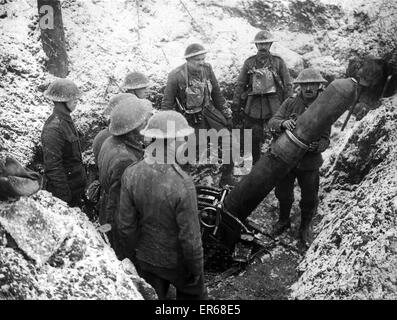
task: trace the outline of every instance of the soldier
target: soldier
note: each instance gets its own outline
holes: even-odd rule
[[[209,129],[213,128],[218,131],[226,128],[230,130],[232,127],[232,114],[230,108],[226,105],[226,101],[222,94],[217,80],[210,64],[205,62],[207,52],[201,44],[192,44],[187,47],[184,57],[187,62],[173,70],[169,75],[165,90],[161,108],[164,110],[175,110],[184,113],[190,125],[196,129],[196,138],[198,138],[198,129]],[[219,183],[221,187],[225,185],[233,185],[237,182],[232,175],[234,166],[231,156],[230,163],[223,164],[221,168],[222,175]],[[224,149],[223,152],[231,154],[231,146],[227,146],[228,150]],[[185,113],[181,108],[186,109]]]
[[[280,205],[279,219],[273,229],[273,235],[278,236],[290,227],[290,212],[294,199],[294,183],[297,178],[301,191],[301,199],[300,203],[301,215],[301,222],[299,230],[299,235],[300,245],[305,249],[309,246],[311,237],[311,221],[317,209],[318,201],[319,177],[319,170],[323,162],[322,153],[327,149],[330,143],[330,134],[331,128],[324,128],[323,134],[319,137],[317,141],[311,143],[307,152],[297,165],[275,188],[275,193]],[[321,84],[327,82],[317,70],[309,68],[302,71],[294,82],[300,85],[300,93],[295,97],[288,98],[269,122],[269,127],[276,137],[286,130],[293,131],[298,118],[310,105],[316,99],[319,94]]]
[[[43,150],[45,185],[46,190],[50,192],[55,196],[63,200],[73,207],[82,205],[82,197],[86,184],[86,172],[83,165],[79,135],[69,114],[75,110],[80,93],[79,89],[72,81],[65,79],[59,79],[52,82],[44,93],[45,97],[54,101],[54,109],[52,114],[45,123],[42,132],[41,139]]]
[[[108,107],[104,110],[104,115],[107,125],[107,127],[100,131],[96,136],[93,141],[93,152],[96,166],[97,165],[98,167],[98,158],[101,147],[105,140],[111,136],[111,134],[109,131],[110,115],[116,105],[126,98],[130,97],[134,97],[134,95],[129,93],[121,93],[114,96],[110,99]]]
[[[193,134],[194,130],[188,124],[186,120],[180,113],[173,111],[160,111],[151,118],[142,133],[148,139],[156,138],[155,143],[168,146],[162,152],[167,161],[162,161],[150,154],[146,154],[144,160],[127,168],[122,178],[119,218],[118,217],[120,239],[126,255],[135,260],[135,254],[140,275],[157,291],[159,299],[165,299],[170,283],[176,287],[177,299],[206,299],[207,295],[203,275],[203,252],[198,214],[196,190],[192,178],[181,169],[176,160],[175,151],[184,144],[184,137]],[[175,126],[172,133],[166,123],[172,122]]]
[[[255,37],[254,42],[258,50],[257,54],[248,58],[245,62],[238,78],[233,99],[233,119],[238,122],[243,116],[243,120],[245,129],[252,129],[252,155],[254,164],[259,160],[261,152],[261,145],[264,141],[264,131],[270,118],[275,114],[284,100],[288,97],[292,95],[292,86],[289,72],[283,59],[279,56],[273,55],[269,51],[274,41],[275,41],[270,33],[266,31],[260,31]]]
[[[118,244],[115,218],[119,205],[121,177],[125,170],[130,164],[140,160],[143,156],[143,151],[142,136],[138,133],[146,124],[147,120],[151,114],[152,110],[151,106],[142,100],[135,97],[128,97],[121,101],[115,108],[111,114],[111,120],[109,130],[112,136],[106,140],[103,144],[98,157],[99,179],[101,185],[105,193],[105,209],[100,208],[100,224],[109,224],[113,227],[110,233],[110,242],[115,251],[117,256],[121,258],[120,248]]]
[[[148,90],[151,84],[148,78],[143,74],[139,72],[130,72],[132,73],[128,73],[126,77],[122,86],[122,88],[124,92],[133,94],[137,97],[141,99],[146,99],[148,95],[149,91]]]

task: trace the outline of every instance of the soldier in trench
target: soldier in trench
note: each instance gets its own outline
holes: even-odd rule
[[[125,256],[129,257],[137,262],[138,270],[140,274],[157,292],[159,299],[165,299],[171,283],[176,287],[177,299],[207,299],[207,292],[204,284],[203,267],[203,251],[198,213],[196,189],[192,179],[178,164],[178,151],[184,148],[186,136],[193,134],[194,130],[180,113],[173,111],[161,111],[152,116],[142,133],[147,139],[154,139],[147,151],[154,145],[158,148],[145,154],[145,159],[128,167],[124,172],[121,183],[120,208],[118,217],[120,240]],[[175,126],[175,130],[167,126],[171,121]]]
[[[186,109],[185,115],[190,125],[196,129],[196,140],[199,136],[198,131],[201,129],[215,129],[220,135],[222,139],[231,139],[230,131],[232,127],[232,113],[223,96],[211,65],[205,62],[207,52],[203,46],[199,44],[192,44],[187,47],[184,56],[186,63],[171,71],[169,75],[162,102],[161,109],[166,110],[176,110],[182,113],[181,106]],[[237,181],[233,176],[234,163],[232,157],[232,148],[228,143],[224,143],[222,151],[225,159],[230,161],[223,163],[220,170],[222,173],[219,184],[221,188],[226,185],[234,186]],[[230,157],[225,156],[228,153]]]
[[[93,148],[94,160],[97,167],[98,165],[98,159],[99,153],[103,144],[105,140],[111,136],[111,134],[109,130],[110,118],[111,113],[116,106],[123,100],[129,97],[133,97],[135,96],[129,93],[121,93],[112,97],[109,101],[109,103],[106,109],[104,110],[103,115],[104,115],[107,127],[100,131],[95,137],[93,141]]]
[[[122,89],[124,92],[132,94],[141,99],[147,99],[149,93],[149,89],[151,84],[149,79],[142,73],[138,72],[131,72],[129,73],[128,73],[124,80],[122,87]]]
[[[75,83],[67,79],[59,79],[52,82],[44,93],[45,97],[53,101],[54,105],[53,113],[46,121],[42,130],[41,141],[43,149],[44,171],[44,188],[55,196],[68,203],[71,207],[82,206],[82,198],[86,185],[86,172],[82,161],[82,157],[79,134],[70,115],[75,110],[80,93],[78,88]]]
[[[101,148],[103,144],[108,138],[112,136],[109,130],[110,120],[110,116],[114,108],[122,101],[127,98],[134,98],[135,96],[131,94],[127,93],[121,93],[116,95],[111,98],[108,105],[103,113],[107,126],[107,127],[100,131],[94,138],[92,147],[93,151],[96,170],[98,170],[98,159]],[[99,217],[99,221],[100,225],[106,224],[106,207],[107,199],[106,194],[103,188],[100,184],[99,180],[98,171],[96,173],[96,180],[93,181],[87,189],[87,198],[92,201],[95,205],[95,212]]]
[[[111,114],[111,119],[109,129],[111,135],[102,145],[98,158],[99,180],[104,192],[103,198],[106,199],[100,204],[105,207],[100,209],[100,224],[110,224],[112,229],[109,232],[109,240],[117,256],[121,259],[123,258],[118,239],[115,219],[119,208],[121,177],[125,170],[129,165],[143,158],[143,138],[139,132],[145,125],[152,112],[152,108],[148,101],[137,98],[133,96],[124,99],[117,105]]]
[[[318,201],[319,179],[319,170],[323,162],[322,153],[327,149],[330,143],[330,134],[331,128],[324,128],[324,132],[318,138],[318,140],[311,143],[307,152],[297,165],[276,185],[275,194],[279,202],[279,219],[273,228],[273,235],[277,236],[283,233],[291,226],[290,217],[290,213],[294,199],[294,187],[296,178],[301,190],[301,199],[300,203],[301,215],[301,222],[299,230],[299,245],[306,250],[310,244],[311,236],[311,221],[317,210]],[[294,82],[300,86],[300,91],[297,96],[288,98],[281,106],[274,116],[269,120],[269,128],[274,133],[275,139],[285,130],[294,131],[297,119],[314,101],[320,93],[320,88],[322,83],[326,83],[326,81],[317,70],[309,68],[302,71]]]
[[[233,114],[233,121],[238,122],[243,121],[245,129],[252,129],[252,147],[253,165],[259,160],[261,153],[261,146],[265,140],[265,135],[268,136],[268,121],[277,111],[284,100],[292,95],[292,85],[289,72],[284,61],[281,57],[270,54],[270,48],[275,40],[268,31],[259,31],[255,37],[254,42],[258,50],[257,54],[248,58],[244,63],[236,84],[235,89],[232,106]]]
[[[110,99],[108,107],[104,111],[104,116],[108,125],[110,121],[109,117],[113,109],[119,102],[128,97],[135,96],[140,99],[146,99],[148,94],[148,89],[150,85],[150,81],[144,74],[137,72],[128,73],[124,80],[122,87],[123,93],[118,94],[114,96]],[[108,127],[106,127],[98,133],[94,139],[93,144],[93,151],[96,165],[97,165],[98,157],[101,147],[103,143],[107,138],[111,136],[110,132]]]

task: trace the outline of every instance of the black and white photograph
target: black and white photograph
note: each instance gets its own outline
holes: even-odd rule
[[[397,0],[0,0],[0,300],[64,301],[103,300],[137,301],[149,319],[174,318],[240,318],[254,311],[248,302],[288,301],[397,300]]]

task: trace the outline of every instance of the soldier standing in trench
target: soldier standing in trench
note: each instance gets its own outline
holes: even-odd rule
[[[186,120],[180,113],[173,111],[161,111],[152,116],[142,134],[149,139],[155,139],[152,145],[156,144],[157,148],[155,153],[147,153],[144,160],[130,166],[125,170],[121,184],[120,207],[118,220],[120,240],[126,256],[136,260],[140,274],[147,282],[153,286],[161,300],[166,298],[170,283],[176,287],[177,299],[207,299],[207,292],[204,284],[203,267],[203,252],[198,214],[196,190],[192,178],[182,170],[178,163],[178,151],[186,143],[184,138],[194,133],[193,128],[189,126]]]
[[[103,144],[108,138],[112,136],[109,130],[110,121],[110,117],[111,113],[116,106],[122,101],[127,98],[134,98],[135,96],[131,94],[127,93],[121,93],[116,95],[111,98],[107,107],[103,113],[107,126],[96,135],[93,141],[93,145],[92,145],[96,169],[98,170],[98,159],[101,148]],[[96,205],[96,209],[99,217],[99,221],[100,225],[106,224],[106,206],[107,200],[106,193],[103,187],[98,188],[100,185],[98,173],[97,174],[96,180],[91,183],[87,190],[88,197],[93,199],[94,201],[98,201]]]
[[[252,147],[253,165],[259,160],[261,152],[261,145],[265,141],[264,134],[267,133],[267,125],[269,120],[277,111],[284,100],[292,95],[292,86],[289,72],[284,61],[281,57],[273,55],[269,51],[274,41],[275,41],[270,33],[266,31],[260,31],[255,37],[254,42],[258,50],[257,54],[248,58],[245,62],[238,78],[234,93],[232,109],[233,111],[233,119],[236,121],[243,120],[245,129],[252,129]]]
[[[324,128],[323,134],[315,141],[310,144],[308,151],[295,168],[290,171],[276,186],[275,190],[275,194],[279,202],[279,219],[273,228],[273,235],[278,236],[291,227],[290,217],[290,213],[294,199],[294,187],[295,180],[296,178],[301,190],[301,199],[300,203],[301,215],[301,222],[299,230],[299,245],[304,249],[309,248],[311,237],[311,221],[316,212],[318,204],[319,176],[319,170],[323,162],[322,153],[327,149],[330,143],[330,134],[331,128]],[[274,134],[276,139],[284,130],[294,131],[297,119],[314,101],[320,93],[320,85],[327,82],[317,70],[309,68],[302,71],[294,82],[300,86],[300,93],[295,97],[290,97],[283,103],[278,111],[269,121],[269,128]]]
[[[105,208],[101,209],[100,224],[110,224],[112,228],[109,233],[110,242],[117,256],[121,259],[123,258],[118,241],[115,219],[119,208],[121,177],[127,167],[131,164],[140,160],[143,156],[143,139],[139,132],[145,125],[152,112],[151,104],[146,100],[139,99],[133,96],[123,99],[115,108],[111,114],[111,120],[109,130],[112,136],[107,139],[103,144],[98,157],[99,176],[99,180],[105,194],[103,204]]]
[[[104,115],[107,127],[100,131],[95,137],[93,141],[93,150],[94,158],[96,166],[98,166],[98,159],[99,153],[103,144],[105,140],[111,136],[111,133],[109,132],[110,116],[111,113],[116,106],[123,100],[129,97],[133,97],[135,96],[129,93],[121,93],[112,97],[109,101],[108,107],[104,110],[103,115]]]
[[[182,113],[181,106],[186,109],[185,115],[189,124],[196,129],[196,140],[199,137],[198,130],[203,129],[209,129],[213,128],[219,132],[222,139],[228,139],[222,136],[227,131],[222,129],[232,130],[232,113],[223,96],[211,65],[205,62],[207,52],[203,46],[199,44],[192,44],[187,47],[184,57],[187,62],[170,72],[164,94],[161,109],[166,110],[176,110]],[[224,144],[222,152],[225,154],[230,153],[229,163],[224,163],[220,169],[222,173],[219,185],[222,187],[226,185],[235,185],[236,181],[233,175],[234,164],[232,158],[231,145]],[[230,131],[226,134],[231,137]]]
[[[116,105],[125,98],[135,96],[140,99],[146,99],[148,94],[148,89],[150,85],[150,81],[144,74],[137,72],[128,73],[124,80],[122,87],[121,87],[124,92],[114,96],[110,99],[108,107],[104,110],[104,116],[109,124],[109,117],[111,112]],[[97,165],[98,157],[101,147],[103,143],[107,138],[111,136],[108,127],[98,133],[94,139],[93,144],[93,151],[96,165]]]
[[[70,115],[75,110],[80,93],[78,87],[71,81],[67,79],[59,79],[52,82],[44,93],[45,97],[54,101],[54,109],[52,114],[47,120],[44,125],[41,136],[43,151],[44,169],[45,189],[50,192],[55,196],[68,203],[71,207],[82,206],[82,197],[87,181],[86,172],[82,160],[82,156],[79,135]]]

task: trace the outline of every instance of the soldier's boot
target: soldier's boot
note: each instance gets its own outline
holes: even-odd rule
[[[305,251],[310,247],[313,237],[312,225],[312,221],[314,210],[309,210],[311,211],[302,211],[301,216],[301,222],[299,230],[298,241],[298,246],[299,246],[301,250]]]
[[[219,187],[222,188],[226,186],[227,185],[232,187],[236,185],[238,183],[238,179],[236,179],[233,175],[234,163],[230,163],[232,164],[223,164],[220,170],[222,173],[219,183]]]
[[[291,227],[290,214],[290,213],[292,206],[292,202],[280,202],[280,206],[279,219],[273,227],[271,235],[275,237],[280,235],[285,232],[285,231]]]

